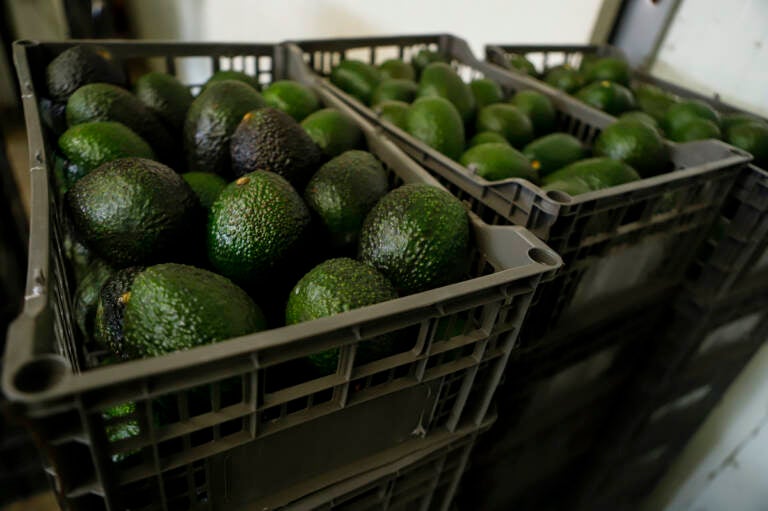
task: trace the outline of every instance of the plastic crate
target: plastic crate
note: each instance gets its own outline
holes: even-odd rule
[[[274,507],[293,500],[336,482],[330,474],[392,449],[419,450],[432,436],[482,424],[538,281],[561,264],[559,257],[523,227],[488,226],[471,214],[474,235],[471,274],[462,282],[311,322],[276,329],[156,358],[93,369],[99,357],[76,339],[70,312],[73,283],[69,280],[61,248],[62,212],[50,184],[53,141],[42,127],[37,106],[44,66],[57,53],[80,42],[46,43],[16,42],[14,54],[21,84],[30,145],[32,204],[30,258],[24,310],[9,331],[2,388],[19,405],[40,440],[62,503],[75,509],[230,509],[269,500]],[[146,60],[172,72],[186,60],[209,63],[211,70],[236,67],[257,76],[262,84],[278,78],[308,79],[293,72],[281,47],[274,45],[165,43],[97,41],[118,60]],[[343,103],[318,88],[322,102],[341,108],[363,129],[369,149],[384,162],[393,183],[424,182],[440,185]],[[409,346],[406,351],[363,365],[355,364],[355,346],[369,339],[395,331]],[[305,356],[332,348],[342,350],[337,373],[319,378],[295,373]],[[105,428],[132,427],[135,434],[116,442],[108,442]],[[126,404],[127,415],[105,421],[105,410]],[[248,474],[247,482],[236,475]]]
[[[480,430],[431,442],[430,446],[392,462],[360,473],[333,486],[289,504],[288,509],[295,510],[379,511],[412,510],[451,510],[458,486],[466,469],[471,452]]]
[[[701,303],[724,298],[730,290],[746,284],[752,274],[768,267],[768,171],[750,164],[740,174],[732,191],[726,201],[719,222],[720,226],[708,240],[693,262],[687,285],[695,294],[695,298]],[[608,45],[487,45],[486,58],[488,62],[510,70],[507,58],[510,53],[522,54],[535,63],[538,71],[542,73],[554,65],[565,64],[578,67],[586,55],[601,57],[608,56],[623,58],[623,52],[618,48]],[[633,82],[653,85],[683,98],[704,101],[719,111],[727,113],[749,113],[721,101],[719,96],[707,96],[636,70],[633,74]]]
[[[553,280],[540,286],[520,341],[524,346],[537,342],[547,328],[559,327],[564,331],[572,331],[582,325],[616,317],[630,309],[664,300],[681,281],[696,249],[709,232],[728,190],[749,158],[745,153],[715,141],[670,145],[675,171],[637,182],[573,197],[559,192],[545,192],[526,180],[516,179],[488,182],[389,123],[380,121],[372,110],[324,79],[322,86],[345,101],[371,121],[377,123],[388,136],[490,224],[523,224],[560,254],[565,264]],[[498,82],[506,92],[524,89],[536,89],[549,96],[557,111],[558,129],[572,134],[590,144],[603,127],[613,122],[613,118],[529,77],[509,73],[496,66],[477,60],[462,39],[447,35],[301,41],[292,46],[295,52],[302,52],[307,65],[321,76],[327,76],[335,64],[348,57],[375,63],[394,57],[409,58],[424,47],[443,54],[465,79],[485,76]]]
[[[586,330],[573,339],[572,345],[589,345],[583,337],[598,337],[594,345],[604,347],[591,354],[575,352],[565,369],[545,371],[534,370],[540,361],[510,361],[506,380],[497,392],[499,404],[499,418],[492,428],[481,438],[473,454],[471,467],[466,478],[467,494],[476,496],[484,485],[491,487],[479,509],[553,509],[572,498],[577,488],[571,488],[571,467],[578,462],[582,472],[596,461],[595,452],[607,423],[611,420],[617,405],[624,398],[637,371],[637,361],[664,318],[663,310],[660,306],[655,311],[596,330]],[[542,488],[559,488],[557,492],[541,491]],[[503,484],[483,483],[489,481],[507,481]]]
[[[749,289],[743,289],[704,309],[690,300],[678,307],[669,330],[661,339],[656,351],[631,388],[624,409],[617,410],[616,419],[606,425],[604,433],[605,447],[599,460],[584,478],[586,489],[581,497],[581,510],[630,509],[634,498],[650,490],[681,451],[755,353],[768,341],[768,274],[764,272]]]

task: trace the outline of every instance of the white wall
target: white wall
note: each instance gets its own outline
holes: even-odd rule
[[[472,2],[456,0],[269,0],[135,0],[129,4],[138,23],[139,36],[150,38],[176,38],[184,40],[208,40],[262,42],[278,42],[289,39],[370,35],[451,32],[468,40],[477,54],[481,55],[485,43],[580,43],[587,42],[603,0],[476,0]]]
[[[652,70],[652,74],[709,95],[720,94],[723,101],[768,117],[768,0],[684,0],[661,46]]]

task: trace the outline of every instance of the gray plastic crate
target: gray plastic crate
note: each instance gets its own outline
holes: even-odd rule
[[[675,171],[637,182],[573,197],[559,192],[545,192],[525,179],[516,179],[488,182],[389,123],[380,121],[372,110],[324,79],[323,87],[351,105],[369,120],[378,124],[386,134],[488,223],[524,225],[560,254],[565,263],[554,279],[540,286],[521,339],[524,346],[535,344],[547,328],[558,327],[563,331],[577,329],[582,325],[613,318],[641,305],[653,304],[668,298],[681,281],[696,249],[709,232],[727,192],[750,157],[744,153],[717,141],[670,145]],[[424,47],[442,53],[465,79],[483,76],[496,80],[507,93],[523,89],[536,89],[548,96],[557,110],[558,130],[569,132],[588,144],[614,119],[530,77],[512,73],[474,58],[465,41],[451,35],[431,35],[300,41],[291,46],[296,53],[302,52],[306,64],[321,76],[327,76],[335,64],[346,58],[363,60],[375,64],[392,57],[410,58]]]
[[[746,284],[751,274],[768,267],[768,171],[751,164],[741,172],[731,193],[724,204],[720,225],[694,260],[689,279],[687,284],[700,303],[724,298],[732,288]],[[509,70],[508,57],[511,53],[521,54],[529,58],[541,73],[553,66],[565,63],[577,68],[586,55],[623,57],[621,49],[608,45],[487,45],[486,58],[488,62]],[[640,71],[634,71],[633,82],[653,85],[683,98],[700,100],[708,103],[720,112],[729,113],[748,113],[743,110],[721,101],[719,96],[709,97]]]
[[[768,271],[756,277],[750,288],[742,288],[716,303],[701,307],[691,300],[679,304],[666,333],[660,338],[655,351],[627,394],[624,407],[616,410],[615,419],[605,425],[601,455],[591,470],[585,472],[579,510],[632,509],[633,502],[638,496],[648,492],[662,476],[755,353],[768,341]]]
[[[396,449],[415,453],[434,436],[482,425],[538,282],[561,264],[559,257],[523,227],[489,226],[471,214],[474,235],[471,274],[462,282],[311,322],[276,329],[157,358],[94,368],[100,356],[75,338],[71,308],[73,282],[69,282],[61,245],[62,213],[51,185],[51,149],[56,144],[42,128],[38,109],[44,66],[54,55],[79,42],[41,43],[27,41],[14,44],[15,58],[22,90],[30,146],[32,203],[30,254],[24,311],[9,330],[2,389],[25,415],[39,440],[62,502],[74,509],[232,509],[235,502],[243,506],[268,500],[274,508],[336,483],[333,474]],[[284,77],[307,80],[287,67],[282,48],[276,45],[164,43],[97,41],[117,59],[153,61],[173,73],[184,60],[209,63],[211,70],[233,66],[258,76],[261,83]],[[383,161],[393,185],[411,181],[440,185],[347,106],[338,105],[364,132],[369,149]],[[363,365],[354,362],[357,343],[394,331],[410,346],[401,353]],[[300,372],[300,363],[307,355],[338,347],[342,351],[337,373],[322,377]],[[106,432],[117,427],[129,428],[127,438],[109,443]],[[126,406],[125,415],[106,420],[103,412],[116,405]],[[336,99],[318,88],[320,99],[327,105]]]

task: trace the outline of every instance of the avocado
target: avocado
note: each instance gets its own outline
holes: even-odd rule
[[[125,309],[134,278],[145,268],[137,266],[119,270],[113,273],[105,280],[99,292],[94,322],[93,336],[95,341],[105,348],[110,350],[118,359],[125,360],[130,358],[125,346],[124,323],[123,324]]]
[[[399,59],[389,59],[378,66],[381,73],[382,79],[386,80],[389,79],[402,79],[415,81],[416,77],[416,73],[414,67],[409,63],[407,63]]]
[[[537,76],[537,72],[535,67],[525,56],[515,53],[509,53],[507,56],[507,60],[511,69],[515,70],[522,73],[535,77]]]
[[[629,86],[631,78],[631,70],[627,62],[621,59],[612,57],[605,57],[597,60],[590,64],[585,72],[585,78],[587,83],[602,81],[608,81],[617,83],[624,86]]]
[[[531,141],[534,137],[533,126],[529,118],[521,111],[516,107],[510,104],[501,103],[487,106],[480,111],[477,118],[476,127],[476,132],[488,131],[497,132],[503,135],[512,146],[516,148],[521,148]]]
[[[126,157],[136,157],[150,159],[154,159],[154,153],[148,143],[123,124],[116,122],[91,122],[72,126],[59,138],[58,144],[60,149],[69,161],[79,169],[78,176],[70,176],[68,183],[69,188],[78,179],[106,162]]]
[[[509,102],[515,106],[523,113],[528,116],[533,126],[534,135],[539,137],[552,132],[555,128],[555,124],[556,112],[549,98],[539,92],[531,90],[521,90],[516,93]]]
[[[121,69],[112,60],[109,52],[100,47],[84,46],[74,46],[65,50],[50,62],[46,69],[46,79],[48,92],[55,101],[66,101],[78,89],[87,84],[100,82],[120,86],[125,84],[125,76]]]
[[[452,159],[457,160],[463,152],[465,140],[463,120],[451,102],[441,97],[424,97],[416,100],[411,106],[407,114],[406,127],[409,134]]]
[[[668,109],[673,105],[681,100],[678,97],[663,90],[653,85],[640,83],[636,85],[633,89],[636,99],[637,106],[643,111],[652,117],[661,125]]]
[[[203,86],[200,95],[212,85],[220,82],[234,80],[249,86],[255,91],[259,91],[260,87],[259,83],[256,77],[252,76],[240,71],[230,70],[221,70],[214,73],[206,82]]]
[[[196,195],[201,206],[204,210],[209,211],[213,203],[221,192],[226,186],[227,182],[219,175],[207,172],[189,172],[181,175]]]
[[[617,117],[619,121],[626,121],[630,120],[640,122],[649,126],[657,130],[660,130],[659,124],[654,117],[647,113],[642,111],[632,111],[623,113],[621,116]]]
[[[550,68],[546,73],[543,80],[550,85],[567,93],[572,94],[576,92],[585,85],[585,79],[581,72],[568,65],[561,65]]]
[[[331,70],[330,81],[342,90],[356,98],[365,104],[370,104],[373,92],[377,85],[381,82],[382,78],[381,72],[376,68],[364,62],[353,60],[344,60]]]
[[[67,128],[66,113],[66,102],[56,101],[46,98],[39,99],[39,106],[40,116],[44,124],[53,134],[57,138],[61,136]]]
[[[151,110],[135,96],[129,92],[117,86],[103,83],[94,83],[83,86],[73,93],[68,100],[66,112],[67,120],[70,127],[80,124],[97,121],[110,121],[119,122],[125,125],[150,144],[153,150],[160,160],[171,165],[179,160],[179,149],[173,138],[166,128]]]
[[[531,167],[538,172],[541,178],[568,165],[586,157],[589,152],[580,140],[566,133],[553,133],[537,139],[525,146],[522,152],[531,162]]]
[[[371,99],[371,105],[374,106],[386,100],[395,100],[410,103],[415,99],[418,88],[414,81],[402,79],[388,79],[380,82],[373,91]]]
[[[411,62],[416,72],[416,78],[419,78],[423,70],[429,65],[436,62],[447,62],[444,56],[438,52],[427,49],[422,49],[414,56]]]
[[[479,132],[468,142],[467,147],[473,147],[481,144],[492,143],[500,143],[509,144],[506,138],[501,134],[496,132],[488,131],[482,131],[484,132]]]
[[[261,95],[251,87],[239,81],[226,80],[213,83],[193,101],[187,114],[184,130],[184,144],[188,159],[188,170],[193,171],[212,172],[226,176],[231,176],[230,139],[245,113],[267,105]]]
[[[370,153],[353,149],[335,157],[320,168],[307,185],[304,195],[307,204],[322,220],[337,246],[350,246],[357,242],[364,218],[370,210],[388,191],[387,175],[380,161]]]
[[[692,117],[683,121],[677,121],[668,128],[666,132],[669,139],[679,143],[700,140],[721,138],[722,134],[717,124],[709,119],[701,117]]]
[[[698,100],[685,100],[670,106],[666,113],[662,123],[662,127],[668,135],[673,136],[673,133],[680,133],[680,128],[691,120],[697,118],[705,119],[712,121],[719,129],[720,121],[720,117],[718,112],[702,101]]]
[[[562,191],[574,195],[616,186],[641,179],[640,175],[631,167],[623,162],[603,157],[598,157],[578,161],[548,175],[542,178],[543,189],[548,191],[553,190]]]
[[[301,126],[315,143],[327,157],[332,158],[346,151],[358,148],[362,144],[363,134],[354,122],[335,108],[325,108],[310,115],[301,122]]]
[[[219,195],[210,210],[208,224],[208,255],[211,262],[221,274],[241,282],[253,281],[278,263],[303,237],[310,222],[310,213],[304,201],[285,179],[277,174],[265,171],[257,171],[241,177],[226,187]]]
[[[506,143],[486,143],[475,146],[467,150],[460,159],[460,163],[465,166],[471,171],[489,181],[495,181],[514,177],[526,179],[534,183],[538,182],[538,176],[525,156]]]
[[[418,93],[418,98],[431,97],[441,97],[450,101],[457,109],[464,123],[468,123],[474,118],[476,105],[474,96],[470,88],[447,63],[437,62],[429,65],[422,71],[419,84]]]
[[[492,80],[485,78],[479,78],[470,82],[469,86],[475,99],[477,109],[481,109],[488,105],[502,102],[504,98],[501,88],[497,83]]]
[[[141,432],[139,422],[136,418],[136,407],[135,402],[127,402],[117,405],[111,406],[102,411],[102,418],[105,422],[104,427],[105,434],[109,443],[118,442],[139,436]],[[111,453],[110,458],[113,463],[120,463],[127,462],[132,458],[140,454],[141,448],[134,448]],[[111,361],[107,363],[115,363]]]
[[[98,302],[102,286],[114,274],[114,269],[107,263],[100,259],[96,259],[89,266],[87,272],[78,284],[74,299],[74,307],[76,324],[87,343],[92,339],[94,332],[94,324]]]
[[[302,277],[290,293],[286,308],[286,321],[289,325],[333,315],[397,298],[397,294],[391,283],[380,273],[372,267],[349,258],[336,258],[325,261],[314,268]],[[355,355],[357,366],[385,357],[393,351],[391,336],[379,336],[360,342]],[[334,373],[337,369],[339,351],[334,349],[310,355],[309,360],[324,374]]]
[[[747,113],[729,113],[721,116],[721,123],[720,123],[723,133],[726,134],[731,127],[746,122],[757,122],[766,123],[766,121]]]
[[[189,89],[173,76],[166,73],[156,72],[150,72],[140,77],[134,87],[135,96],[154,112],[170,129],[172,133],[181,135],[187,112],[194,99]]]
[[[669,150],[658,130],[642,122],[631,120],[625,120],[616,122],[606,127],[596,139],[593,149],[595,156],[605,156],[617,160],[623,161],[632,167],[643,177],[650,177],[670,170],[670,161]]]
[[[634,97],[631,91],[622,85],[608,81],[601,81],[599,82],[594,82],[581,89],[576,93],[575,97],[593,107],[615,116],[635,108],[635,102]]]
[[[67,194],[69,210],[78,233],[88,245],[106,260],[117,267],[153,262],[181,256],[185,253],[189,227],[201,221],[197,198],[181,176],[165,165],[147,159],[137,158],[123,158],[106,163],[77,181]]]
[[[123,323],[124,351],[129,358],[152,357],[245,335],[265,329],[266,323],[261,310],[245,292],[226,278],[211,272],[190,266],[172,263],[150,266],[136,275],[125,299]]]
[[[377,269],[403,294],[411,294],[454,282],[466,272],[469,250],[470,232],[468,215],[461,202],[446,191],[426,184],[419,183],[404,185],[388,193],[374,206],[364,221],[359,244],[359,259]]]
[[[64,232],[62,245],[64,254],[70,266],[76,282],[81,281],[89,271],[92,263],[98,258],[90,248],[84,244],[78,235],[70,215],[63,215],[63,228]]]
[[[754,158],[754,163],[759,166],[764,167],[768,166],[768,124],[760,121],[749,121],[735,124],[730,127],[726,133],[725,139],[729,144],[742,149],[752,154]]]
[[[280,175],[289,181],[296,189],[303,189],[303,187],[322,163],[323,156],[322,152],[305,130],[288,114],[275,108],[267,107],[247,113],[232,135],[230,144],[232,169],[237,177],[259,170],[266,170]]]
[[[310,88],[298,82],[289,80],[280,80],[272,83],[262,93],[264,100],[267,105],[285,112],[299,122],[320,108],[320,102],[314,91]]]
[[[407,117],[410,106],[406,102],[387,100],[379,103],[373,107],[373,111],[378,115],[381,121],[389,122],[403,130],[407,130]]]

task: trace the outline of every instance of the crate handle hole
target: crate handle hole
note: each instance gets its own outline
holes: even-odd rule
[[[573,200],[572,196],[564,192],[557,190],[550,190],[546,192],[546,196],[551,199],[557,202],[567,204],[571,203]]]
[[[21,46],[34,46],[38,44],[40,44],[36,41],[32,40],[16,40],[14,44]]]
[[[558,258],[551,252],[541,248],[535,247],[528,250],[528,257],[535,262],[541,264],[549,266],[554,266],[558,264]]]
[[[53,355],[39,357],[23,365],[16,373],[14,379],[14,385],[19,391],[27,393],[33,393],[42,392],[53,387],[62,381],[68,373],[68,365],[64,360],[57,356]]]

